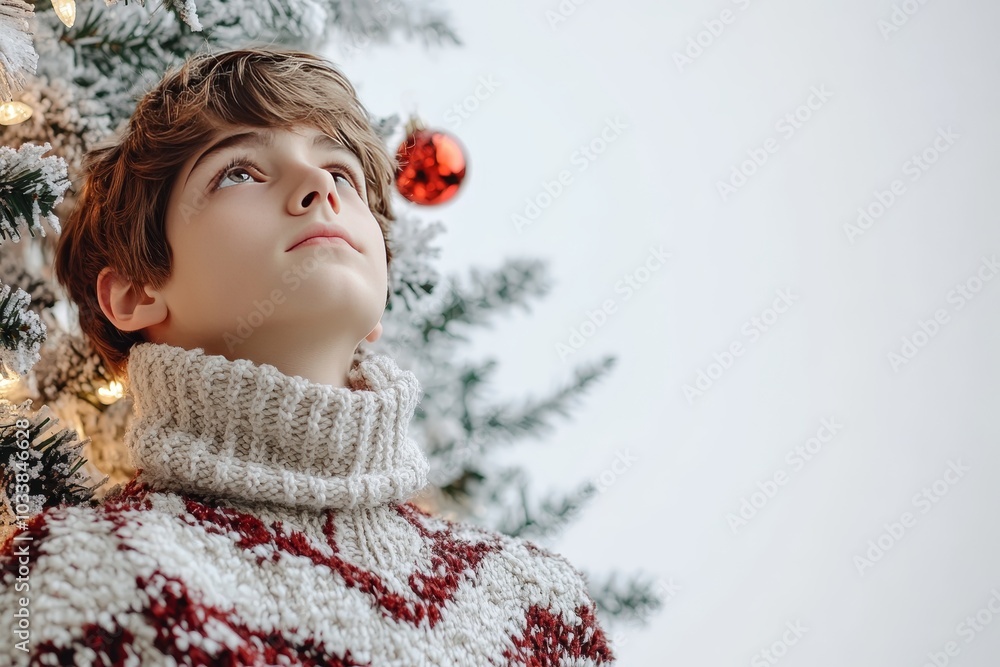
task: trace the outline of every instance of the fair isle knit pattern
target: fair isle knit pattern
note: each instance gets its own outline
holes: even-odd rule
[[[414,374],[400,369],[390,357],[358,348],[346,387],[327,386],[284,375],[274,367],[161,344],[143,343],[133,347],[128,364],[128,387],[136,413],[125,438],[138,475],[98,506],[61,506],[36,515],[0,549],[0,613],[6,636],[0,644],[0,665],[311,665],[394,667],[502,665],[540,667],[585,667],[615,663],[582,574],[563,557],[525,540],[429,515],[408,500],[427,483],[428,460],[406,431],[422,393]]]

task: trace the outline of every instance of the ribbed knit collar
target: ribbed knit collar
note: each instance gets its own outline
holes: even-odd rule
[[[401,370],[392,358],[359,346],[348,375],[349,388],[315,383],[298,376],[286,376],[273,366],[238,360],[159,343],[139,343],[130,350],[126,390],[132,398],[134,415],[123,438],[140,479],[160,489],[299,508],[353,508],[407,500],[426,484],[429,466],[425,454],[407,434],[409,423],[423,392],[413,372]]]

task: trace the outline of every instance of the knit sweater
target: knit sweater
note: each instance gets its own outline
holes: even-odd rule
[[[130,350],[127,388],[135,410],[124,439],[137,476],[95,505],[59,506],[35,516],[0,549],[0,665],[370,665],[374,666],[477,665],[584,666],[613,664],[614,657],[582,575],[565,558],[524,540],[428,514],[409,501],[427,483],[428,461],[407,430],[423,391],[412,372],[401,370],[391,358],[362,347],[355,353],[346,388],[285,375],[273,366],[161,344],[141,343]]]

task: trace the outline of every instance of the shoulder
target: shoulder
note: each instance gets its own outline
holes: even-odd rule
[[[402,511],[417,520],[428,531],[447,535],[449,539],[473,545],[489,546],[490,560],[514,578],[522,591],[533,587],[547,596],[556,593],[579,604],[591,606],[595,603],[589,593],[587,577],[565,556],[527,539],[512,536],[480,526],[468,521],[449,519],[431,514],[411,503],[404,503],[399,506]]]
[[[475,599],[483,610],[492,605],[518,618],[519,629],[511,637],[514,655],[525,659],[525,664],[535,664],[532,659],[544,655],[552,657],[552,664],[569,664],[558,660],[573,657],[579,665],[613,664],[615,658],[606,635],[598,620],[597,607],[589,591],[585,575],[566,557],[526,539],[511,536],[463,521],[451,520],[431,515],[411,503],[399,505],[401,513],[409,514],[430,535],[446,536],[456,543],[487,548],[481,559],[464,560],[466,577],[478,592],[468,594],[468,599]]]
[[[168,542],[178,531],[170,526],[183,523],[183,500],[172,495],[154,493],[144,485],[131,483],[123,489],[114,490],[100,503],[59,506],[48,508],[19,525],[0,548],[0,595],[5,595],[21,576],[30,576],[32,591],[43,598],[51,594],[68,604],[75,602],[88,607],[101,602],[100,596],[115,589],[120,595],[128,582],[134,583],[138,572],[154,567],[164,552],[172,550]]]
[[[159,655],[149,646],[135,644],[139,632],[148,632],[142,619],[149,615],[151,593],[164,564],[189,560],[190,552],[175,537],[183,531],[182,500],[172,494],[151,492],[146,486],[133,484],[111,493],[100,503],[81,505],[62,505],[44,510],[19,526],[0,549],[0,616],[10,618],[22,613],[30,654],[7,643],[0,651],[0,664],[19,665],[30,659],[35,664],[55,664],[71,655],[78,660],[98,649],[112,655],[127,645],[147,658]]]

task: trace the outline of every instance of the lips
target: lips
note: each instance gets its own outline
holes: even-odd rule
[[[337,238],[341,238],[347,242],[353,249],[358,250],[352,239],[346,230],[341,226],[334,224],[313,223],[304,228],[285,251],[288,252],[304,242],[317,237]]]

